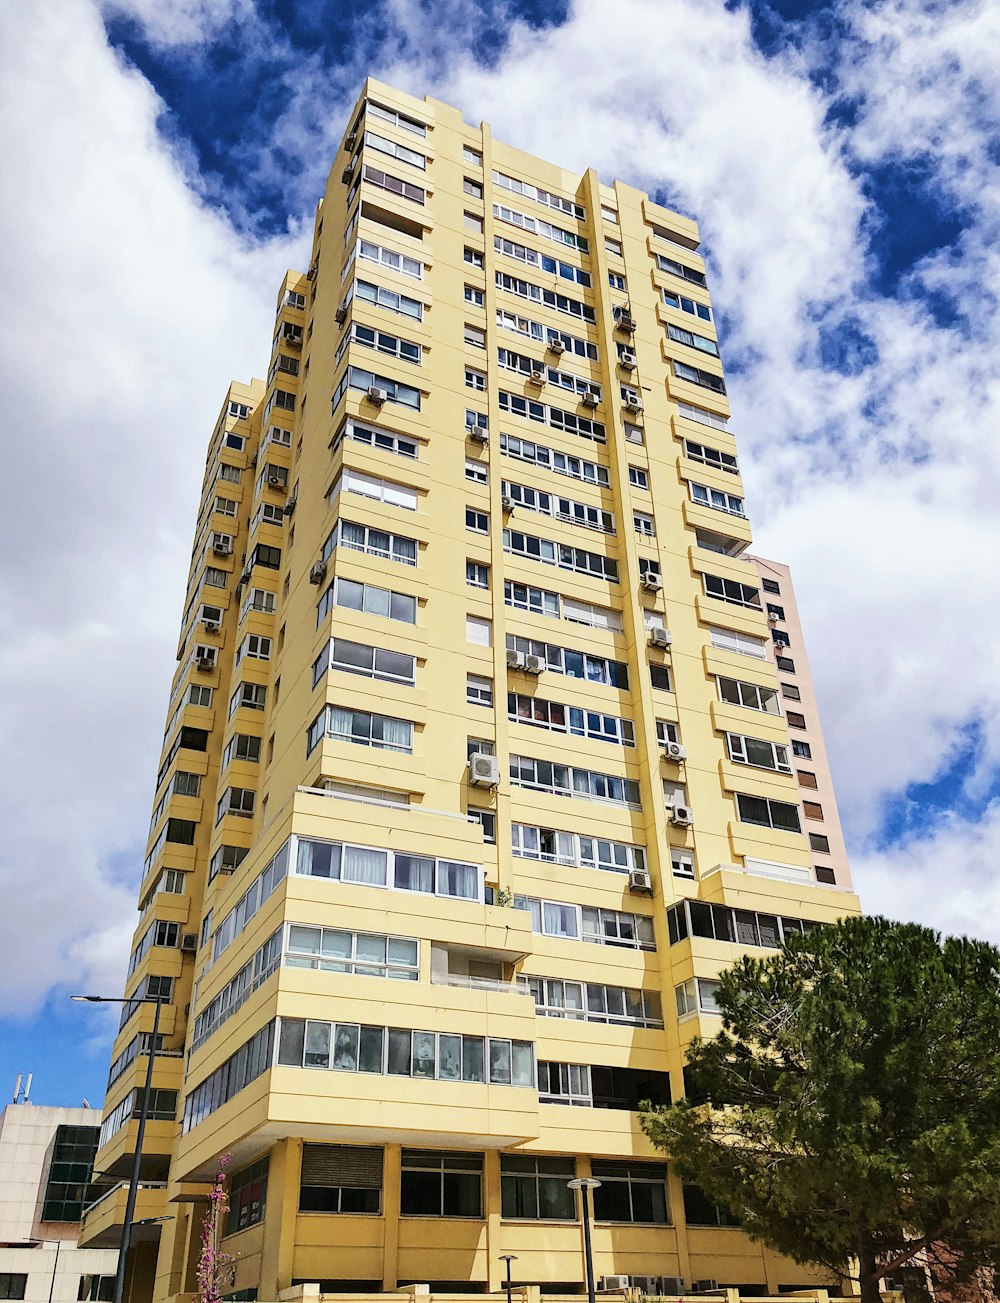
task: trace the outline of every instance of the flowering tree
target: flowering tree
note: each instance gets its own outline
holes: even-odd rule
[[[220,1303],[224,1293],[233,1287],[236,1258],[220,1249],[220,1244],[229,1208],[229,1197],[225,1185],[225,1170],[230,1158],[228,1154],[220,1158],[216,1177],[209,1198],[209,1208],[203,1221],[200,1253],[197,1272],[198,1295],[199,1303]]]

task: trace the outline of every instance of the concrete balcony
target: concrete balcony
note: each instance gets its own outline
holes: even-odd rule
[[[113,1186],[85,1208],[79,1230],[78,1243],[81,1248],[104,1248],[117,1247],[121,1240],[129,1182],[123,1181]],[[138,1187],[131,1240],[134,1244],[159,1237],[159,1226],[135,1226],[135,1222],[167,1215],[167,1181],[144,1181]]]

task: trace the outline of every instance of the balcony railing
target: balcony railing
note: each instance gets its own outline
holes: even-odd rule
[[[120,1191],[127,1190],[129,1182],[121,1181],[110,1187],[92,1202],[83,1208],[83,1217],[85,1218],[97,1207]],[[167,1182],[147,1182],[139,1182],[137,1191],[167,1189]]]
[[[432,974],[432,984],[436,984],[467,989],[478,990],[507,994],[531,995],[527,989],[516,982],[510,982],[499,979],[449,973]]]

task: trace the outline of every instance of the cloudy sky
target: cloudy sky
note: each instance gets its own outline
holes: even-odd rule
[[[93,1010],[66,1002],[71,989],[120,990],[131,929],[205,445],[228,380],[264,373],[276,285],[287,266],[302,267],[312,208],[364,74],[460,105],[468,121],[491,120],[496,136],[533,153],[637,185],[701,221],[758,550],[793,566],[858,888],[867,909],[1000,940],[1000,678],[995,667],[1000,639],[1000,7],[976,0],[753,0],[368,0],[19,0],[0,9],[0,99],[6,174],[0,204],[2,370],[7,416],[0,684],[3,911],[0,920],[0,1068],[35,1072],[40,1103],[102,1098],[109,1030]]]

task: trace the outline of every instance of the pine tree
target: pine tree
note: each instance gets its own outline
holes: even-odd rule
[[[717,1038],[692,1042],[685,1071],[689,1097],[672,1106],[644,1109],[641,1123],[653,1142],[671,1156],[683,1179],[697,1183],[713,1201],[737,1215],[750,1235],[798,1261],[858,1277],[863,1303],[879,1303],[878,1279],[928,1259],[945,1267],[951,1285],[974,1279],[993,1285],[1000,1262],[1000,950],[981,941],[941,937],[929,928],[857,916],[791,939],[771,958],[743,957],[722,976],[718,1000],[724,1022]]]

